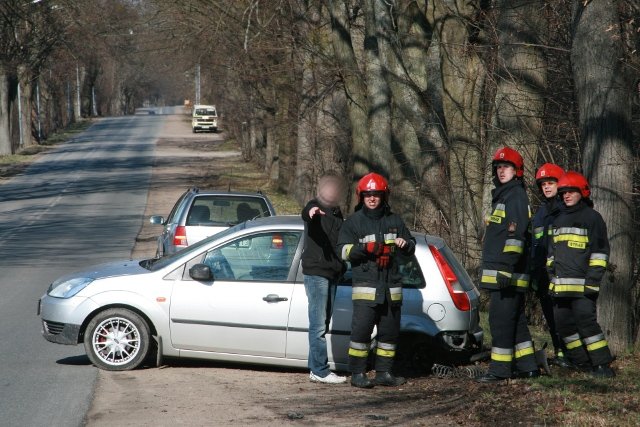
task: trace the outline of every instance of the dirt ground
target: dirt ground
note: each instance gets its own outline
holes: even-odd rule
[[[322,425],[339,426],[540,425],[638,425],[640,421],[640,381],[634,368],[640,364],[640,358],[633,357],[623,362],[628,366],[616,382],[596,381],[581,373],[564,373],[538,381],[515,380],[498,386],[479,385],[466,376],[442,378],[434,376],[412,378],[401,388],[354,389],[348,385],[329,386],[309,383],[307,371],[198,361],[166,360],[164,366],[125,372],[100,371],[93,403],[85,421],[88,426],[95,427],[118,425],[133,426],[280,426],[284,425],[299,426]],[[168,116],[162,139],[157,142],[157,158],[145,216],[168,213],[180,194],[188,187],[232,188],[237,190],[262,189],[276,201],[276,210],[294,212],[297,206],[270,192],[266,179],[256,166],[244,163],[232,144],[224,141],[224,134],[191,134],[188,124],[182,116]],[[131,255],[136,258],[155,255],[155,238],[161,229],[144,222]]]

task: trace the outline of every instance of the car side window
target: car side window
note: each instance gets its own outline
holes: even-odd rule
[[[402,276],[401,280],[404,289],[420,289],[424,288],[426,283],[418,262],[415,255],[408,256],[401,254],[396,254],[396,260],[398,263],[398,273]],[[341,285],[350,286],[352,285],[352,277],[351,266],[348,262],[347,269],[340,283]]]
[[[286,232],[272,232],[256,234],[242,237],[210,251],[205,256],[203,262],[211,268],[215,280],[236,281],[287,281],[301,235],[299,231],[288,231]]]

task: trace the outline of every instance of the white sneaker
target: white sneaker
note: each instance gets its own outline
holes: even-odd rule
[[[347,381],[346,377],[336,375],[335,373],[331,372],[325,377],[320,377],[316,375],[311,371],[309,377],[311,382],[321,383],[328,384],[341,384]]]

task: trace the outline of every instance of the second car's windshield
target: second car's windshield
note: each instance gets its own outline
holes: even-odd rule
[[[211,241],[219,239],[243,229],[246,227],[246,223],[242,223],[225,230],[201,241],[175,253],[158,259],[148,260],[143,261],[139,264],[144,268],[145,268],[151,271],[156,271],[161,269],[184,257],[187,259],[191,258],[201,250],[201,248],[207,246]]]

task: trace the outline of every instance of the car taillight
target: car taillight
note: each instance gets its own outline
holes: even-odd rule
[[[470,301],[468,296],[460,284],[456,275],[443,255],[435,246],[429,244],[429,248],[440,271],[442,278],[443,278],[454,304],[457,309],[463,311],[470,311]]]
[[[187,242],[186,227],[184,226],[177,226],[175,232],[173,241],[173,245],[176,246],[187,246]]]

